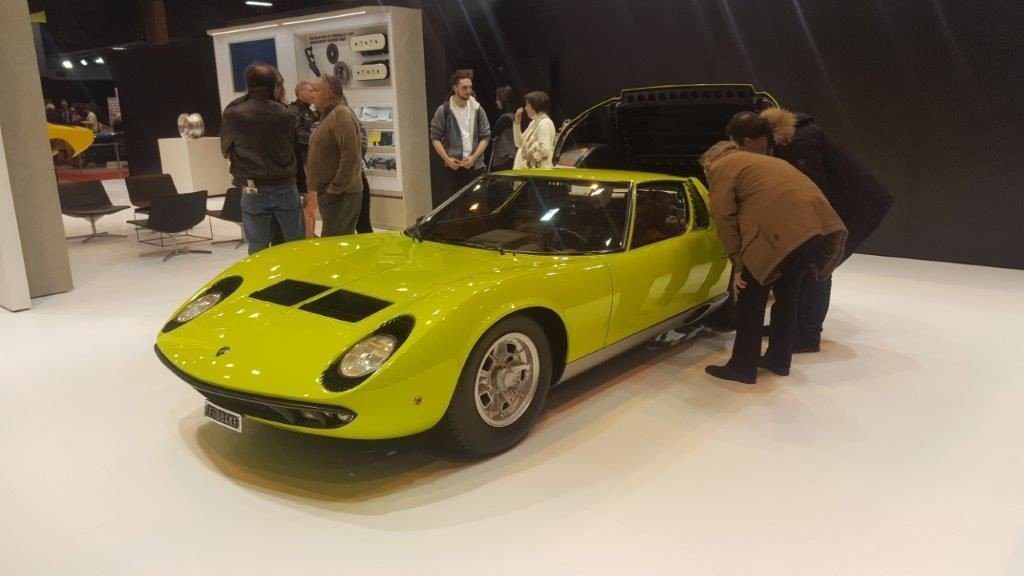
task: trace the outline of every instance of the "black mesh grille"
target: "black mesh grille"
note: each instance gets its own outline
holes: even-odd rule
[[[268,287],[250,294],[251,298],[285,306],[293,306],[327,291],[330,287],[294,280],[284,280]]]
[[[242,285],[243,279],[239,276],[229,276],[218,281],[208,289],[195,298],[197,299],[207,295],[213,292],[220,292],[222,295],[220,302],[225,300]],[[162,332],[166,333],[184,324],[178,322],[173,318],[163,327]],[[175,317],[180,314],[180,310],[175,315]]]
[[[321,384],[327,390],[333,392],[342,392],[354,388],[369,378],[371,374],[358,378],[349,378],[341,375],[337,369],[344,355],[344,353],[324,371],[321,377]],[[409,336],[415,324],[414,318],[409,315],[401,315],[383,324],[370,336],[382,334],[389,334],[397,339],[395,350],[402,346]]]
[[[360,321],[390,306],[390,302],[344,290],[338,290],[305,305],[300,308],[309,312],[352,323]]]

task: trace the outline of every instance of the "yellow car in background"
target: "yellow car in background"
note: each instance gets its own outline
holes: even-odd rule
[[[95,139],[95,135],[91,129],[80,127],[47,123],[52,157],[62,153],[69,159],[78,156],[92,145]]]

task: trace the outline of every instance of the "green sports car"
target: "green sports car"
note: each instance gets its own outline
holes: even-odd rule
[[[746,86],[675,86],[629,91],[590,110],[565,126],[558,143],[560,169],[500,172],[478,179],[405,231],[314,239],[289,243],[251,255],[213,279],[175,312],[157,337],[156,352],[164,364],[206,397],[205,416],[240,432],[246,419],[305,433],[356,439],[395,438],[434,429],[466,455],[483,456],[506,450],[523,438],[534,424],[551,387],[672,328],[700,321],[728,299],[729,267],[709,216],[707,193],[698,177],[697,156],[722,134],[722,128],[733,112],[762,106],[771,98]]]

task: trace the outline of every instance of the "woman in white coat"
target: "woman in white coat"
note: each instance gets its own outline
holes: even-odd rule
[[[513,127],[513,133],[515,144],[518,149],[514,163],[514,169],[537,168],[553,168],[552,158],[555,144],[556,132],[554,124],[547,114],[550,107],[550,99],[546,93],[539,91],[535,91],[524,95],[525,106],[516,111]],[[521,123],[524,110],[531,121],[525,132],[521,128]]]

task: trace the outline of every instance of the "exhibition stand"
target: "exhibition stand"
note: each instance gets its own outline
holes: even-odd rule
[[[172,177],[176,190],[184,192],[207,190],[211,196],[223,195],[232,186],[228,160],[221,153],[219,137],[204,137],[195,139],[177,138],[163,138],[158,140],[162,171]]]
[[[375,227],[396,229],[408,226],[431,210],[425,75],[421,14],[419,10],[394,7],[367,6],[300,17],[254,22],[241,26],[208,31],[214,42],[221,108],[245,93],[244,68],[257,61],[275,65],[282,74],[289,99],[296,83],[303,80],[313,81],[321,74],[335,75],[344,82],[346,99],[369,133],[366,171],[372,194],[371,219]]]

